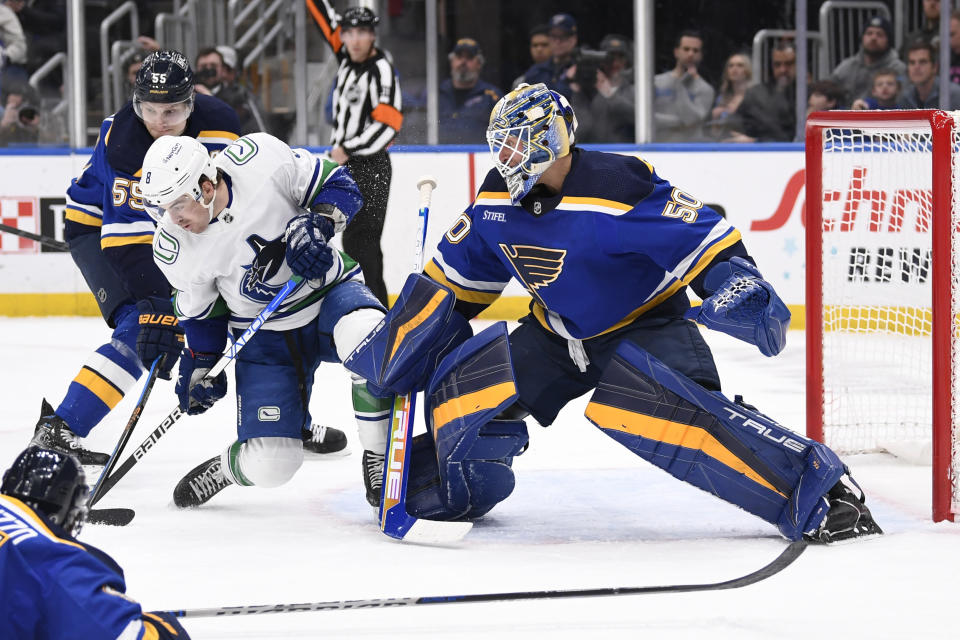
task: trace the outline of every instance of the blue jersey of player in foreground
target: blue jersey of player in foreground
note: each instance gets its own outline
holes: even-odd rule
[[[122,569],[105,553],[76,539],[86,513],[87,488],[82,467],[73,456],[50,450],[29,446],[4,475],[0,493],[0,602],[0,618],[3,622],[2,637],[7,640],[83,638],[188,640],[189,636],[175,618],[165,613],[144,613],[136,601],[125,595],[125,583]]]

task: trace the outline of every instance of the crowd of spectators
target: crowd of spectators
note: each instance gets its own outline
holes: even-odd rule
[[[486,59],[479,43],[471,36],[459,37],[448,54],[449,75],[441,81],[438,95],[440,144],[482,144],[489,112],[502,95],[522,83],[542,83],[565,96],[575,108],[579,119],[578,143],[631,143],[635,138],[634,116],[636,101],[631,38],[610,32],[595,47],[581,40],[576,16],[562,12],[528,31],[529,68],[504,88],[488,81],[496,75],[485,69]],[[655,142],[783,142],[796,140],[796,52],[791,39],[783,39],[770,48],[766,78],[753,65],[747,51],[727,51],[721,74],[715,81],[702,73],[705,56],[716,62],[718,52],[708,50],[700,33],[691,29],[674,34],[672,67],[656,70],[653,82],[653,134]],[[861,31],[858,51],[838,63],[826,77],[808,76],[807,111],[830,109],[882,109],[939,107],[939,28],[940,0],[922,0],[923,22],[907,36],[899,51],[894,45],[894,25],[879,14],[868,20]],[[59,124],[44,107],[50,100],[50,90],[28,84],[29,74],[65,44],[52,25],[65,24],[64,3],[51,0],[0,0],[0,145],[65,142],[65,121]],[[237,111],[244,132],[277,131],[255,94],[244,84],[237,52],[229,46],[210,44],[194,60],[198,91],[220,97]],[[950,15],[949,109],[960,109],[960,9]],[[142,35],[122,62],[125,74],[124,95],[129,94],[137,70],[146,54],[159,48],[158,42]],[[412,109],[423,108],[424,100],[411,100]],[[63,87],[56,86],[52,97],[58,99]],[[707,69],[718,70],[714,61]]]

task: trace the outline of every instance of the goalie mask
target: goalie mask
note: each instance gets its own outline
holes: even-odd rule
[[[535,85],[522,84],[499,100],[492,112],[486,135],[495,166],[506,182],[513,202],[519,202],[532,188],[542,174],[558,159],[568,154],[573,145],[577,121],[572,108],[563,96],[540,83]]]
[[[208,203],[204,202],[200,184],[202,179],[209,179],[215,187],[217,183],[217,172],[206,148],[197,139],[187,136],[162,136],[153,142],[143,159],[142,176],[139,186],[145,202],[147,212],[158,222],[167,211],[190,198],[205,205],[212,221],[215,197]]]

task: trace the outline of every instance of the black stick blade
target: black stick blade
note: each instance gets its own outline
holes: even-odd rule
[[[135,510],[126,508],[105,508],[103,509],[92,509],[88,511],[86,522],[95,525],[121,526],[125,526],[131,522],[135,516]]]

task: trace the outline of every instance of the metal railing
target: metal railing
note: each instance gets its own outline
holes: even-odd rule
[[[126,48],[119,46],[120,41],[115,42],[113,46],[109,45],[109,34],[112,26],[121,21],[125,16],[129,18],[130,33],[133,41],[139,34],[139,17],[136,2],[129,0],[121,5],[103,20],[99,30],[103,105],[104,116],[114,113],[122,103],[120,99],[120,87],[119,80],[122,76],[120,61],[121,56],[131,49],[133,45],[131,41],[126,41]],[[112,74],[115,80],[110,80]]]
[[[764,83],[770,80],[772,76],[771,53],[778,42],[784,40],[794,41],[796,37],[796,32],[792,30],[772,29],[762,29],[755,33],[753,40],[751,58],[754,80],[759,83]],[[808,61],[816,62],[820,54],[820,49],[822,45],[821,34],[817,32],[807,31],[808,51]],[[815,79],[817,79],[815,66],[809,66],[814,72]]]
[[[886,3],[876,0],[827,0],[819,9],[819,27],[822,39],[819,62],[819,77],[827,78],[840,61],[855,54],[861,48],[861,38],[863,27],[870,18],[879,15],[889,20],[891,15]]]

